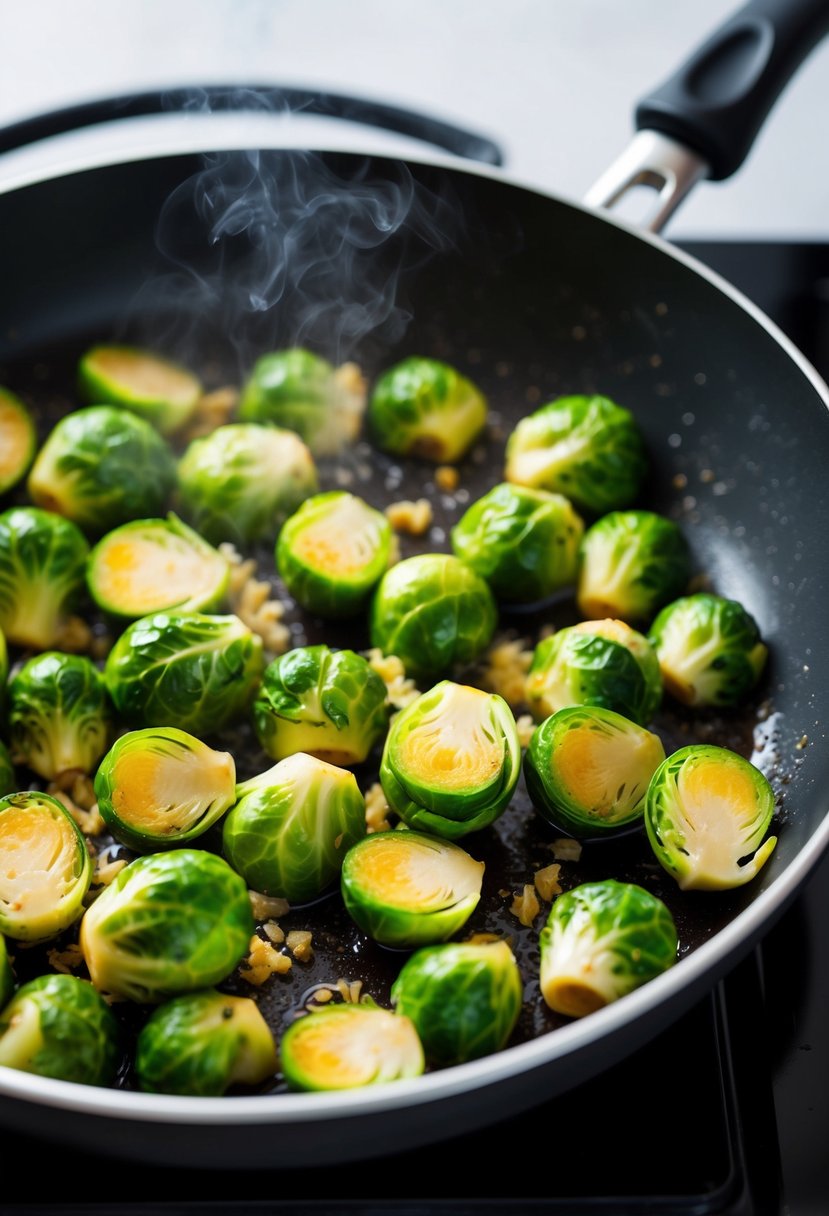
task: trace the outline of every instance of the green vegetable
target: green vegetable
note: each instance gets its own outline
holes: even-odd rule
[[[8,794],[16,792],[19,787],[11,756],[5,744],[0,741],[0,799]]]
[[[33,657],[23,664],[9,684],[9,725],[12,750],[29,769],[49,781],[72,770],[91,775],[107,747],[112,727],[112,713],[103,675],[88,657],[49,651]]]
[[[383,450],[398,455],[422,457],[440,463],[453,462],[461,458],[484,428],[488,409],[486,397],[470,380],[448,364],[435,359],[412,356],[405,359],[383,373],[372,392],[369,405],[369,419],[374,439]]]
[[[585,1016],[624,996],[667,970],[676,960],[678,941],[676,928],[671,913],[660,899],[635,884],[607,880],[583,884],[556,898],[540,938],[540,985],[544,1001],[556,1012],[574,1018]]]
[[[0,934],[0,1014],[11,998],[15,988],[15,979],[4,938]]]
[[[521,773],[521,749],[513,712],[500,696],[445,679],[395,715],[385,745],[379,776],[389,805],[408,826],[453,840],[491,824],[502,814],[511,798]]]
[[[58,515],[33,507],[10,508],[0,515],[0,625],[7,641],[27,649],[44,650],[54,646],[66,617],[77,604],[85,588],[85,572],[89,546],[82,533],[74,524]]]
[[[94,788],[100,814],[116,838],[138,853],[178,846],[205,833],[236,801],[236,771],[233,757],[227,752],[214,750],[193,736],[174,727],[155,727],[126,733],[117,739],[102,761],[95,776]]]
[[[0,388],[0,495],[4,494],[21,481],[27,472],[35,455],[37,440],[35,425],[31,414],[23,402],[7,389]]]
[[[749,761],[727,748],[706,744],[685,746],[668,757],[655,772],[648,788],[644,812],[647,835],[656,858],[683,890],[724,890],[741,886],[753,879],[770,856],[777,842],[774,836],[764,840],[774,812],[774,794],[766,777]]]
[[[252,889],[273,896],[283,897],[293,904],[306,903],[323,893],[339,876],[347,849],[366,834],[365,803],[352,772],[299,752],[284,759],[263,774],[237,787],[238,800],[223,822],[223,849],[225,857]]]
[[[255,927],[248,892],[243,879],[221,858],[210,852],[185,848],[143,856],[125,866],[89,907],[81,921],[80,944],[93,983],[99,991],[142,1003],[159,1004],[175,996],[213,986],[228,977],[246,953]]]
[[[578,607],[583,616],[591,619],[616,618],[632,623],[650,620],[657,610],[684,591],[691,574],[690,555],[684,535],[676,523],[654,512],[642,510],[610,512],[591,526],[584,535],[581,549],[577,596]]]
[[[121,1053],[121,1036],[118,1022],[105,1000],[88,981],[69,974],[45,974],[23,985],[0,1014],[0,1065],[45,1077],[87,1085],[109,1086],[114,1083]]]
[[[280,1060],[283,1073],[290,1089],[301,1091],[341,1090],[380,1084],[421,1075],[425,1068],[423,1050],[413,1024],[407,1017],[388,1012],[371,1003],[363,1002],[359,1004],[337,1004],[316,1008],[289,1025],[283,1034],[280,1046]]]
[[[91,402],[120,406],[140,416],[165,435],[180,429],[192,417],[203,391],[199,378],[175,362],[148,351],[126,346],[98,345],[89,350],[80,360],[78,372],[80,389],[85,399]]]

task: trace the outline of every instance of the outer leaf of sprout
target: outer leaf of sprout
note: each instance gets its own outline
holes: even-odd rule
[[[65,974],[41,975],[21,986],[0,1014],[0,1064],[42,1076],[86,1085],[108,1086],[114,1083],[120,1056],[121,1037],[119,1025],[109,1006],[88,980]]]
[[[593,619],[615,618],[630,622],[649,621],[657,610],[684,591],[691,573],[690,556],[686,540],[678,524],[652,511],[629,510],[612,512],[602,517],[586,531],[581,546],[577,600],[582,616]]]
[[[474,384],[450,365],[435,359],[412,356],[403,360],[383,373],[377,382],[369,402],[369,421],[376,442],[384,450],[398,455],[419,456],[438,463],[453,462],[461,458],[484,428],[488,409],[486,398]]]
[[[374,1005],[361,1003],[328,1005],[314,1010],[290,1024],[283,1035],[280,1046],[281,1067],[290,1089],[302,1091],[341,1090],[380,1084],[421,1075],[426,1067],[422,1047],[412,1022],[405,1016],[393,1014]]]
[[[89,545],[76,525],[56,514],[34,507],[15,507],[0,514],[0,625],[7,641],[27,649],[44,650],[54,645],[65,617],[76,605],[85,588],[85,572]]]
[[[28,768],[47,780],[53,780],[61,774],[75,769],[90,775],[106,750],[112,727],[112,710],[103,676],[89,657],[48,651],[29,659],[16,673],[9,686],[9,718],[10,740],[14,752]]]
[[[203,390],[199,378],[177,363],[153,352],[128,346],[98,345],[87,352],[80,360],[78,374],[80,390],[88,402],[117,405],[140,416],[164,434],[170,434],[181,428],[193,415]]]

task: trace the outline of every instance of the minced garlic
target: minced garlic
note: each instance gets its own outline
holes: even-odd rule
[[[393,529],[398,532],[414,536],[420,536],[426,533],[431,525],[433,518],[432,506],[428,500],[423,497],[415,501],[403,500],[393,503],[386,507],[385,513]]]
[[[291,908],[288,901],[281,897],[274,897],[249,889],[248,893],[254,918],[258,921],[274,921],[287,914]]]
[[[577,861],[581,858],[582,846],[580,842],[571,838],[558,838],[548,846],[552,851],[555,858],[560,861]]]
[[[379,675],[386,685],[389,702],[396,709],[402,709],[416,699],[420,693],[413,680],[407,677],[402,661],[395,655],[386,655],[378,648],[371,648],[364,655],[374,671]]]
[[[219,550],[231,565],[227,597],[231,609],[251,630],[262,638],[264,648],[267,656],[274,656],[284,653],[290,646],[290,631],[284,623],[284,605],[273,597],[273,589],[270,583],[255,577],[256,565],[253,559],[243,559],[236,548],[228,541],[219,545]]]
[[[362,980],[348,981],[343,978],[339,978],[336,982],[335,987],[342,997],[344,1002],[356,1004],[360,1002],[363,982]]]
[[[71,943],[63,949],[52,948],[47,951],[47,959],[54,971],[70,975],[84,963],[84,957],[79,943]]]
[[[516,726],[520,745],[524,750],[528,747],[531,741],[536,725],[536,724],[531,714],[525,714],[519,716],[516,721]]]
[[[554,895],[560,894],[562,889],[558,881],[561,866],[559,863],[552,863],[534,873],[534,886],[543,900],[550,901]]]
[[[434,479],[436,486],[444,492],[451,493],[458,487],[460,480],[460,475],[458,470],[454,466],[446,465],[436,467]]]
[[[503,698],[512,708],[526,703],[526,679],[533,657],[533,650],[527,647],[524,639],[506,639],[502,638],[491,645],[485,654],[480,675],[481,686]]]
[[[240,977],[259,987],[273,974],[285,974],[292,969],[292,959],[274,948],[273,944],[255,934],[250,940],[249,951],[240,968]]]
[[[367,835],[391,830],[392,826],[388,818],[390,809],[381,784],[377,781],[365,792],[365,814]]]
[[[530,884],[525,884],[521,893],[515,894],[509,911],[518,918],[521,923],[527,927],[531,927],[540,910],[540,904],[534,886]]]
[[[46,792],[57,799],[69,812],[85,836],[97,837],[105,830],[105,823],[99,812],[93,786],[92,778],[75,770],[61,774],[58,778],[47,785]]]
[[[299,961],[304,962],[310,961],[314,954],[312,943],[312,932],[304,930],[292,930],[287,934],[286,943],[287,947],[295,958]]]

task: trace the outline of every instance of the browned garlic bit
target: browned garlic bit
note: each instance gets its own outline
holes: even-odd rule
[[[60,775],[55,781],[50,782],[47,786],[46,792],[57,799],[69,812],[85,836],[92,837],[100,836],[106,826],[99,812],[93,786],[92,778],[82,773],[70,771]]]
[[[460,475],[458,470],[453,466],[443,465],[436,468],[434,476],[434,480],[437,488],[446,493],[451,493],[458,487],[460,480]]]
[[[520,746],[525,749],[529,746],[536,724],[531,714],[524,714],[517,717],[516,724]]]
[[[391,830],[392,826],[388,818],[390,809],[380,782],[375,782],[365,793],[365,807],[366,829],[368,834],[387,831]]]
[[[262,639],[266,655],[272,657],[285,652],[290,646],[290,631],[284,623],[284,607],[281,602],[273,597],[271,583],[255,578],[256,566],[254,559],[243,559],[236,548],[227,541],[219,545],[219,550],[231,565],[230,578],[228,586],[228,601],[231,611]]]
[[[540,911],[540,905],[535,888],[532,884],[525,884],[522,891],[515,894],[509,911],[517,917],[520,922],[527,927],[531,927]]]
[[[552,851],[555,858],[560,861],[577,861],[581,858],[582,846],[580,842],[571,838],[558,838],[547,846]]]
[[[292,930],[287,934],[286,943],[287,947],[295,959],[301,962],[309,962],[313,957],[312,932],[303,930]]]
[[[552,863],[534,873],[534,885],[542,899],[548,902],[556,895],[561,894],[562,889],[558,880],[561,867],[559,863]]]
[[[433,517],[432,507],[429,501],[423,497],[415,501],[403,500],[393,503],[386,507],[385,513],[392,527],[396,532],[408,534],[414,536],[420,536],[426,533],[431,525]]]
[[[289,956],[278,951],[270,941],[262,938],[256,934],[250,939],[249,952],[240,967],[240,976],[255,986],[262,986],[273,974],[285,974],[292,969],[292,960]]]
[[[65,974],[72,974],[84,963],[84,957],[79,943],[71,943],[62,949],[52,948],[47,951],[47,957],[50,965],[55,971]]]
[[[248,893],[254,918],[257,921],[274,921],[287,914],[290,909],[288,901],[280,897],[274,897],[249,889]]]
[[[484,656],[480,677],[481,687],[500,696],[512,707],[520,706],[526,702],[526,679],[533,657],[533,650],[527,646],[525,639],[506,639],[502,637],[491,645]]]
[[[379,648],[373,648],[364,653],[371,668],[379,675],[386,685],[390,704],[396,709],[401,709],[415,700],[420,693],[413,680],[405,676],[405,669],[401,660],[395,655],[385,656]]]

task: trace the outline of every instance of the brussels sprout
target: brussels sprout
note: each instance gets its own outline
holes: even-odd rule
[[[90,906],[81,920],[80,945],[93,983],[100,991],[141,1003],[158,1004],[179,995],[215,985],[231,974],[246,952],[255,927],[246,883],[222,858],[206,851],[185,848],[143,856],[126,865]]]
[[[244,878],[250,888],[268,895],[282,897],[294,904],[307,903],[323,893],[339,876],[347,849],[366,834],[365,803],[352,772],[299,752],[284,759],[263,774],[237,787],[238,799],[223,823],[223,852],[232,867]]]
[[[15,979],[4,938],[0,934],[0,1013],[11,998],[15,987]]]
[[[9,669],[8,652],[5,636],[0,628],[0,715],[4,709],[6,693],[6,686],[8,678]]]
[[[510,801],[521,773],[521,749],[514,715],[502,697],[473,687],[445,680],[417,698],[395,716],[385,744],[380,771],[381,784],[390,806],[408,826],[453,840],[495,822]]]
[[[91,882],[93,864],[82,834],[69,813],[56,798],[33,790],[12,794],[0,799],[0,932],[13,939],[26,942],[40,942],[56,937],[83,913],[83,901]]]
[[[58,515],[33,507],[10,508],[0,515],[0,625],[8,642],[30,649],[43,650],[55,645],[66,616],[75,606],[85,587],[85,572],[89,546],[82,533],[74,524]]]
[[[135,1066],[139,1086],[142,1091],[205,1097],[222,1096],[234,1085],[255,1086],[276,1072],[277,1054],[272,1032],[252,998],[231,996],[209,989],[178,997],[156,1008],[137,1036]]]
[[[647,458],[644,442],[633,414],[606,396],[563,396],[546,404],[519,422],[507,441],[505,477],[508,482],[542,488],[565,495],[578,509],[599,514],[628,506],[636,497],[647,469]]]
[[[523,984],[519,967],[511,949],[505,940],[481,938],[459,943],[445,943],[420,948],[405,963],[391,989],[391,998],[397,1013],[408,1016],[414,1024],[428,1059],[440,1066],[459,1064],[502,1050],[515,1027],[522,1007]]]
[[[773,835],[764,841],[774,810],[774,794],[766,777],[749,761],[727,748],[697,743],[680,749],[668,757],[654,773],[647,791],[644,814],[648,838],[657,859],[683,890],[724,890],[741,886],[753,879],[770,856],[777,842]]]
[[[0,799],[8,794],[16,792],[19,788],[11,756],[5,744],[0,741]]]
[[[610,512],[593,524],[584,535],[581,548],[577,593],[578,607],[583,616],[591,619],[616,618],[629,622],[649,621],[658,609],[684,591],[691,573],[689,548],[680,527],[665,517],[651,511],[631,510]]]
[[[319,488],[317,470],[307,445],[293,432],[275,427],[240,423],[221,426],[208,435],[192,440],[178,464],[179,501],[182,512],[200,533],[214,544],[226,541],[245,546],[260,540],[274,542],[283,521]]]
[[[658,736],[617,713],[597,706],[563,707],[541,723],[534,732],[524,760],[524,769],[528,791],[538,812],[558,830],[582,840],[612,836],[642,822],[645,796],[651,776],[665,757],[664,745]]]
[[[451,533],[452,546],[456,555],[486,580],[498,600],[504,603],[530,604],[546,599],[562,588],[575,583],[578,569],[578,553],[584,525],[570,502],[560,494],[502,483],[491,490],[469,507]]]
[[[37,440],[35,425],[28,409],[10,390],[0,388],[0,494],[5,493],[16,485],[25,476],[35,455]]]
[[[270,423],[298,433],[316,456],[333,455],[358,436],[366,403],[365,382],[354,364],[346,364],[336,370],[327,360],[301,348],[295,348],[264,355],[257,360],[243,388],[238,416],[243,422]]]
[[[384,450],[397,455],[418,456],[440,463],[452,462],[461,458],[485,427],[487,413],[487,399],[474,384],[450,365],[435,359],[412,356],[405,359],[383,373],[372,392],[369,405],[369,420],[375,441]]]
[[[180,611],[210,610],[219,604],[227,589],[230,573],[229,561],[174,514],[170,512],[166,519],[134,520],[106,534],[91,551],[87,571],[87,583],[93,599],[106,612],[129,619],[136,619],[154,612],[175,608]]]
[[[328,619],[352,617],[362,612],[390,561],[392,534],[390,524],[383,513],[371,507],[362,498],[344,491],[329,491],[310,498],[288,519],[281,529],[276,546],[276,564],[290,594],[307,610]]]
[[[121,635],[108,655],[103,674],[117,711],[128,721],[144,727],[173,725],[200,735],[217,731],[242,716],[250,702],[263,668],[262,641],[236,615],[211,615],[195,613],[158,613],[137,620]]]
[[[766,662],[768,650],[762,640],[756,621],[739,602],[706,592],[702,592],[675,600],[660,611],[650,628],[649,639],[657,655],[665,688],[675,699],[689,706],[735,707],[742,703],[758,683]]]
[[[636,884],[607,880],[583,884],[556,898],[540,938],[540,987],[545,1002],[554,1011],[572,1018],[583,1017],[622,997],[668,969],[676,961],[678,942],[676,927],[670,911],[660,899]]]
[[[117,739],[102,761],[95,776],[94,789],[100,814],[116,838],[138,853],[177,846],[201,835],[236,802],[236,771],[233,757],[227,752],[214,750],[190,734],[173,727],[157,727],[129,732]]]
[[[266,668],[253,707],[254,725],[257,736],[266,753],[277,761],[299,751],[334,764],[347,766],[363,762],[387,729],[390,711],[386,685],[364,657],[350,650],[331,651],[325,644],[294,649],[275,659]]]
[[[573,705],[588,705],[611,709],[643,727],[650,722],[661,702],[662,686],[658,660],[647,638],[621,621],[609,619],[601,621],[589,621],[562,628],[536,645],[526,684],[527,701],[536,720],[540,721],[562,708]]]
[[[357,926],[380,944],[407,949],[447,940],[465,924],[480,900],[484,864],[476,861],[461,847],[445,839],[406,829],[369,834],[347,851],[342,868],[341,891],[346,908]]]
[[[115,1080],[121,1052],[121,1037],[119,1025],[110,1007],[89,981],[69,974],[49,974],[40,976],[21,986],[11,1001],[0,1014],[0,1064],[40,1076],[87,1085],[110,1086]]]
[[[112,724],[109,699],[102,674],[88,657],[49,651],[36,656],[26,661],[9,683],[9,722],[12,750],[28,768],[47,780],[52,780],[71,769],[90,774],[106,750]]]
[[[283,1074],[290,1089],[297,1091],[341,1090],[367,1086],[420,1076],[426,1070],[423,1049],[413,1024],[407,1017],[384,1010],[372,1003],[363,1002],[359,1004],[336,1004],[315,1008],[289,1025],[282,1037],[280,1048],[280,1061]]]
[[[399,657],[408,675],[420,680],[437,678],[447,673],[453,665],[470,663],[479,657],[490,643],[497,623],[498,615],[493,595],[485,581],[457,557],[445,554],[420,554],[399,562],[384,575],[372,601],[370,620],[371,643],[385,654]]]
[[[101,405],[74,411],[59,420],[36,456],[27,480],[28,491],[35,504],[64,516],[91,533],[100,534],[132,519],[159,516],[162,512],[175,482],[175,462],[168,445],[150,423],[135,415],[113,406]]]
[[[175,362],[148,351],[126,346],[98,345],[87,352],[79,362],[78,375],[81,392],[89,402],[120,406],[140,416],[164,434],[172,433],[182,427],[193,415],[203,391],[199,378]]]

